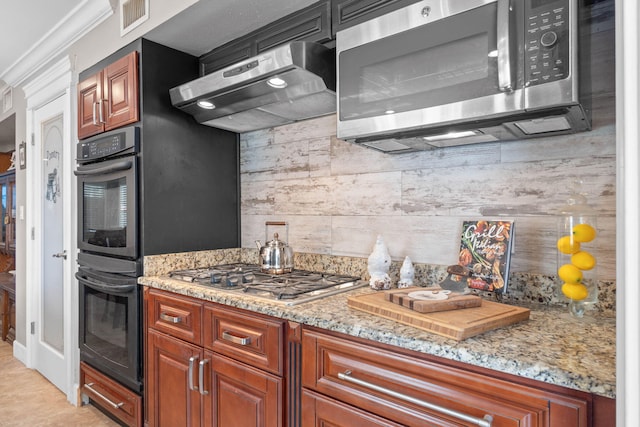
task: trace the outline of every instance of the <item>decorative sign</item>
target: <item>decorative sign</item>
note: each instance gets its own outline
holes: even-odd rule
[[[460,250],[458,264],[468,270],[467,285],[471,288],[485,291],[506,292],[509,272],[510,257],[512,249],[514,228],[514,221],[495,221],[480,220],[476,221],[464,221],[462,227]]]
[[[19,146],[19,161],[20,169],[25,169],[26,167],[26,142],[22,141]]]

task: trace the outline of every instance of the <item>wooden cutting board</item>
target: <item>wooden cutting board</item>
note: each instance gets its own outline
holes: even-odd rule
[[[430,313],[419,313],[394,303],[386,300],[384,293],[379,292],[348,297],[348,306],[352,308],[392,320],[459,341],[498,328],[529,319],[530,309],[483,300],[480,307]]]
[[[434,292],[434,296],[444,292],[440,287],[410,287],[412,288],[395,289],[384,291],[385,296],[385,300],[405,307],[421,313],[428,313],[466,308],[477,307],[481,305],[482,301],[481,297],[474,295],[466,295],[459,293],[450,293],[446,299],[439,300],[433,299],[424,299],[414,298],[408,294],[415,292],[428,296],[430,292]]]

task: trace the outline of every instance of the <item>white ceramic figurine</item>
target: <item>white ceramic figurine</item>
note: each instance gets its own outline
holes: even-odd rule
[[[370,275],[370,288],[377,290],[389,289],[391,285],[391,280],[388,273],[391,262],[391,258],[381,235],[379,235],[374,246],[373,251],[368,258],[368,271]]]
[[[415,270],[410,258],[406,256],[400,270],[400,279],[398,283],[398,288],[405,288],[413,286],[413,283],[415,275]]]

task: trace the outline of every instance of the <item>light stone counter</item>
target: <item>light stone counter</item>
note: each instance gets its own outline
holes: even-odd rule
[[[615,370],[615,317],[592,313],[582,319],[572,318],[565,308],[545,306],[532,308],[529,321],[498,329],[459,342],[389,320],[352,309],[347,306],[347,296],[372,291],[367,287],[308,303],[288,307],[249,296],[239,296],[205,287],[171,279],[162,273],[158,275],[141,277],[138,282],[145,286],[171,291],[177,293],[269,315],[280,318],[445,358],[608,397],[615,398],[616,375]],[[145,272],[148,266],[145,259]]]

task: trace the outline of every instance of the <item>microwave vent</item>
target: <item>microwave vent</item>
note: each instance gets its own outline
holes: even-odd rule
[[[567,119],[563,116],[559,116],[555,117],[548,117],[529,120],[524,121],[514,122],[514,125],[520,129],[524,133],[528,135],[533,135],[542,133],[563,131],[570,130],[571,126]]]

